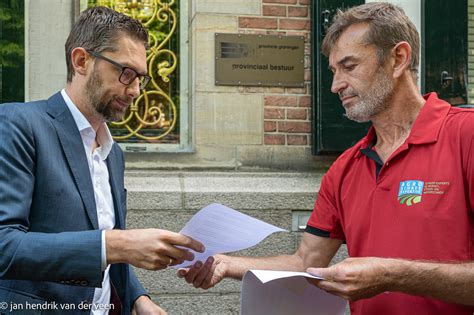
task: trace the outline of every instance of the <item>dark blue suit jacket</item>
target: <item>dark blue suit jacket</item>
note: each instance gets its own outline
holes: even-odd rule
[[[5,104],[0,107],[0,302],[17,303],[41,303],[45,301],[61,303],[70,303],[76,306],[76,311],[67,314],[82,313],[78,308],[81,303],[91,303],[95,287],[101,286],[103,274],[101,270],[101,232],[98,228],[98,221],[91,177],[81,137],[75,122],[59,92],[46,101]],[[115,142],[107,160],[116,218],[116,228],[125,229],[126,191],[124,187],[124,160],[122,151]],[[116,264],[111,267],[110,276],[123,305],[124,314],[128,314],[135,299],[146,292],[137,279],[131,267],[125,264]],[[65,313],[59,309],[58,314]],[[82,312],[89,313],[90,309]]]

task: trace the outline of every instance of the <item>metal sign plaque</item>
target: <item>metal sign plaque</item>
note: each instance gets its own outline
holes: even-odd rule
[[[304,37],[300,36],[258,35],[215,33],[215,85],[263,86],[304,87]]]

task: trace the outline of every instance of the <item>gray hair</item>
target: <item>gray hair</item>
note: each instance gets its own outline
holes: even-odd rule
[[[369,29],[364,40],[368,44],[374,45],[377,49],[377,54],[379,65],[384,63],[391,49],[397,44],[404,41],[408,43],[412,49],[410,63],[410,69],[415,80],[418,72],[420,41],[418,32],[415,26],[406,15],[403,9],[398,6],[389,3],[377,2],[373,2],[350,8],[345,11],[338,10],[333,23],[328,29],[322,45],[322,53],[328,57],[332,49],[343,32],[349,27],[354,24],[361,23],[368,23]]]

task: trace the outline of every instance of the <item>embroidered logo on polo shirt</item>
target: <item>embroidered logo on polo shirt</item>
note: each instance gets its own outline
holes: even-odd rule
[[[424,182],[417,180],[408,180],[400,182],[399,190],[398,195],[398,200],[400,204],[404,204],[408,206],[412,206],[414,204],[421,202],[423,192]]]

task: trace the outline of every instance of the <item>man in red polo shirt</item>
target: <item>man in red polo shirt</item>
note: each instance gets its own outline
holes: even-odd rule
[[[368,3],[338,14],[335,21],[328,31],[323,44],[323,52],[329,56],[330,68],[334,74],[332,92],[338,93],[349,119],[362,122],[371,120],[372,126],[367,136],[340,156],[323,178],[316,204],[299,248],[294,255],[262,258],[215,256],[186,270],[180,270],[177,274],[196,287],[209,288],[225,277],[240,279],[248,269],[304,270],[323,277],[325,281],[314,281],[315,285],[329,292],[351,300],[351,314],[474,314],[474,169],[474,111],[452,107],[432,93],[422,97],[416,85],[418,64],[419,38],[417,30],[399,7],[385,3]],[[351,257],[338,264],[325,268],[345,240]]]

